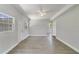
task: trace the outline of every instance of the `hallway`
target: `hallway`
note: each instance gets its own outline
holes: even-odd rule
[[[11,51],[10,50],[9,54],[46,54],[44,53],[49,54],[75,54],[76,52],[71,49],[56,39],[53,39],[52,42],[49,41],[51,40],[48,40],[46,36],[32,36],[30,37],[29,37],[23,41]],[[51,43],[53,44],[51,46],[50,42]]]

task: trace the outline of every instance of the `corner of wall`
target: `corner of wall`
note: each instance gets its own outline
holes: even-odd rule
[[[66,45],[78,53],[79,53],[79,49],[78,49],[74,47],[70,44],[66,42],[60,38],[56,36],[57,40],[58,40]]]

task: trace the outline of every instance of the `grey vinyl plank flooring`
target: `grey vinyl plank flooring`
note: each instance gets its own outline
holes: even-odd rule
[[[76,54],[76,52],[70,48],[68,47],[64,44],[59,41],[55,38],[51,40],[50,40],[45,36],[30,36],[30,37],[24,40],[17,46],[11,51],[7,54]]]

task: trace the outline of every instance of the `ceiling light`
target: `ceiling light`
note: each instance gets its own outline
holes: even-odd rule
[[[44,16],[48,13],[46,13],[47,9],[43,8],[40,4],[39,6],[40,10],[39,8],[38,13],[41,15],[39,16]]]
[[[40,16],[45,16],[47,14],[45,13],[40,13]]]
[[[38,11],[40,15],[41,16],[47,15],[46,14],[45,10],[40,10]]]

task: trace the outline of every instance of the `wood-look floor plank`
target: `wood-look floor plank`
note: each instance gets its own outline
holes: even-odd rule
[[[65,45],[56,39],[52,39],[52,40],[47,39],[47,37],[43,36],[33,36],[29,37],[28,39],[26,39],[20,43],[20,44],[11,51],[10,50],[9,54],[75,54],[77,53],[70,48]]]

